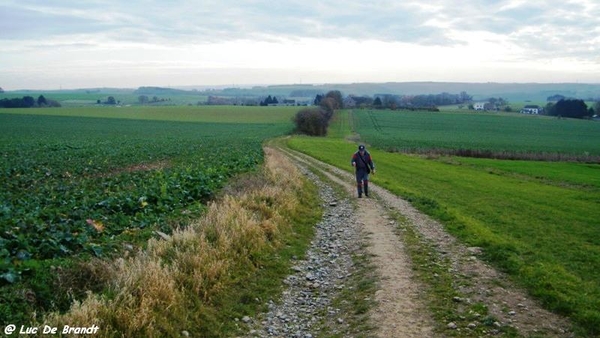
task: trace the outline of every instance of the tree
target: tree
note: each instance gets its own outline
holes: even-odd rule
[[[557,116],[555,106],[556,104],[552,102],[548,102],[545,107],[544,110],[545,111],[547,115],[552,116]]]
[[[34,106],[36,101],[33,97],[29,96],[24,96],[23,98],[23,102],[24,106],[29,108]]]
[[[464,91],[462,91],[459,95],[459,101],[462,103],[466,103],[470,101],[472,101],[472,96],[468,95],[468,93]]]
[[[328,97],[326,97],[321,100],[320,105],[328,114],[333,115],[334,112],[337,104],[334,98]]]
[[[47,106],[50,107],[61,107],[61,105],[58,101],[50,99],[47,99]]]
[[[600,114],[600,101],[596,101],[594,105],[594,108],[595,114]]]
[[[341,109],[343,108],[343,97],[340,91],[338,90],[331,90],[333,91],[329,91],[325,96],[325,98],[330,98],[334,100],[334,110]]]
[[[320,105],[321,101],[324,97],[323,95],[317,94],[314,101],[314,105]]]
[[[382,106],[382,102],[380,98],[381,97],[376,97],[373,103],[373,106],[379,108],[383,107]]]
[[[371,106],[373,103],[373,98],[372,98],[368,96],[352,96],[352,99],[355,101],[356,105],[362,108],[364,108],[367,106]]]
[[[47,106],[48,103],[46,99],[43,95],[40,95],[37,100],[37,104],[40,108],[41,107]]]
[[[113,96],[109,96],[107,99],[106,103],[108,104],[115,105],[116,103],[116,101],[114,97]]]
[[[263,106],[267,106],[273,103],[273,99],[269,94],[268,97],[263,101],[261,101],[260,105]]]
[[[557,101],[566,99],[566,97],[562,95],[558,94],[557,94],[547,97],[547,101],[551,102],[552,101],[557,102]]]
[[[138,98],[139,103],[143,105],[148,103],[149,101],[149,97],[145,95],[140,95]]]
[[[554,107],[555,108],[554,113],[557,116],[575,118],[583,118],[589,116],[589,112],[587,106],[583,100],[573,99],[562,100],[558,101]]]

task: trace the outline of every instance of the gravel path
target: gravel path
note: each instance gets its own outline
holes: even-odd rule
[[[251,326],[250,337],[316,337],[324,321],[333,333],[347,325],[344,314],[330,304],[355,270],[351,258],[365,243],[367,253],[371,255],[378,279],[378,289],[375,293],[376,306],[371,310],[370,317],[375,326],[374,335],[378,337],[444,337],[440,327],[453,331],[468,330],[449,323],[435,323],[424,302],[423,288],[413,275],[410,260],[404,249],[404,245],[396,230],[398,225],[386,215],[389,210],[399,212],[420,234],[427,243],[434,246],[438,254],[451,260],[454,287],[462,296],[459,301],[468,304],[475,302],[485,304],[490,314],[498,319],[487,335],[501,335],[501,326],[511,327],[524,336],[563,337],[574,337],[568,330],[568,321],[543,309],[524,292],[513,286],[508,278],[487,265],[476,257],[481,253],[481,248],[467,248],[445,232],[442,225],[416,210],[407,202],[383,189],[371,184],[371,189],[377,198],[355,199],[355,188],[352,175],[304,155],[288,150],[281,150],[294,160],[304,173],[320,187],[320,196],[327,209],[322,220],[316,227],[316,233],[305,260],[298,260],[293,268],[294,273],[286,278],[287,289],[278,302],[269,302],[269,312],[255,318],[245,318],[241,320]],[[347,191],[346,197],[337,201],[329,181],[339,184]],[[326,183],[309,171],[309,166],[327,177]]]
[[[320,197],[326,210],[321,221],[317,224],[314,238],[304,260],[297,260],[292,269],[294,273],[288,276],[284,281],[287,287],[279,301],[269,301],[269,311],[258,318],[245,317],[241,320],[251,326],[250,337],[295,337],[308,338],[316,336],[321,323],[325,320],[339,326],[345,325],[339,310],[331,305],[332,300],[337,292],[345,287],[345,283],[354,270],[352,256],[361,250],[361,230],[356,219],[353,206],[348,199],[337,200],[333,189],[305,168],[301,167],[302,171],[313,181],[321,187],[319,191]]]

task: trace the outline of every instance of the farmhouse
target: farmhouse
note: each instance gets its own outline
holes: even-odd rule
[[[347,96],[343,101],[343,103],[344,107],[349,108],[353,108],[357,106],[356,102],[352,96]]]
[[[476,110],[485,110],[485,104],[487,103],[483,102],[478,102],[473,104],[473,109]]]
[[[542,113],[543,112],[543,108],[542,108],[537,105],[526,105],[520,112],[524,114],[532,114],[537,115]]]

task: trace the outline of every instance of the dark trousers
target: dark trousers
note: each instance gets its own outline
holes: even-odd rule
[[[367,168],[357,168],[356,170],[357,192],[360,198],[362,196],[363,190],[363,186],[364,188],[364,192],[368,197],[368,173],[366,169]]]

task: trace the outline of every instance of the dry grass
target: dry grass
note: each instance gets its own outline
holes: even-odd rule
[[[258,268],[255,258],[280,245],[281,233],[290,229],[289,221],[286,217],[297,205],[296,191],[302,188],[302,177],[293,164],[276,152],[266,149],[266,161],[261,178],[265,184],[250,184],[247,190],[237,187],[234,195],[225,195],[209,205],[205,216],[184,229],[175,232],[167,239],[150,239],[146,250],[128,258],[121,258],[109,264],[104,279],[110,281],[107,290],[102,294],[89,294],[84,301],[74,303],[70,311],[64,314],[52,313],[46,317],[45,324],[56,326],[65,325],[85,326],[94,324],[100,327],[98,337],[142,336],[150,337],[180,336],[183,331],[193,332],[199,317],[194,312],[201,312],[201,306],[211,306],[214,297],[227,288],[233,280]]]

